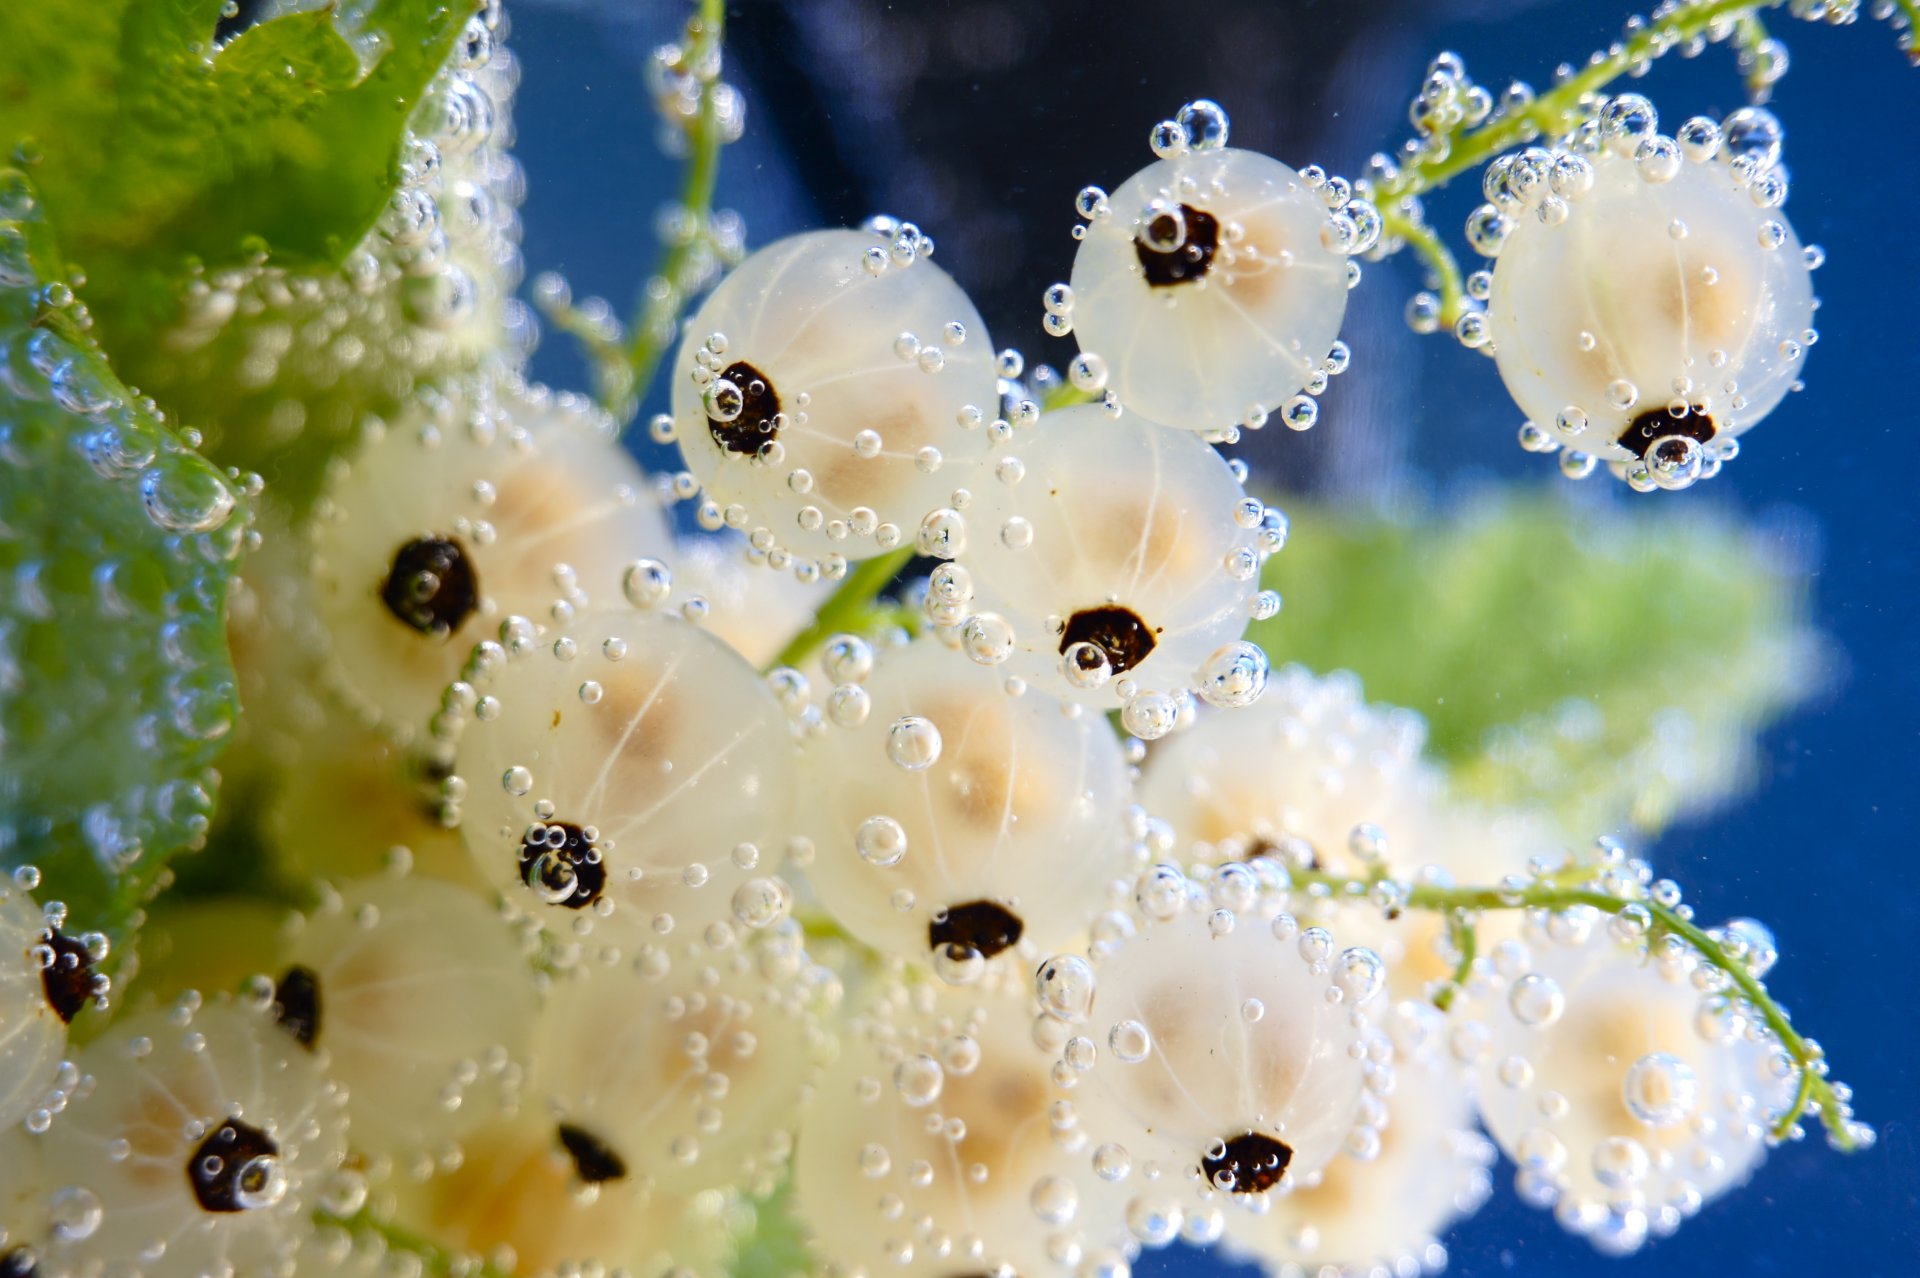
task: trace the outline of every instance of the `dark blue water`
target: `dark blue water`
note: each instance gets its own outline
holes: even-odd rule
[[[1773,925],[1785,954],[1770,983],[1857,1091],[1859,1112],[1882,1132],[1875,1150],[1846,1159],[1817,1137],[1775,1153],[1753,1182],[1628,1263],[1605,1261],[1512,1197],[1503,1168],[1495,1201],[1449,1238],[1454,1274],[1920,1274],[1920,1024],[1911,977],[1920,967],[1920,576],[1916,564],[1915,401],[1920,385],[1920,171],[1912,161],[1920,82],[1881,23],[1834,30],[1774,17],[1794,61],[1773,105],[1787,125],[1792,220],[1801,238],[1829,250],[1807,390],[1754,432],[1726,476],[1678,501],[1717,501],[1771,529],[1784,562],[1813,557],[1815,620],[1837,639],[1844,663],[1837,689],[1767,732],[1759,790],[1701,822],[1670,831],[1650,852],[1709,919],[1750,913]],[[1553,65],[1601,46],[1626,14],[1607,3],[1237,5],[1245,25],[1157,6],[841,2],[743,8],[734,27],[772,29],[750,56],[748,135],[724,157],[721,200],[745,215],[753,242],[880,208],[919,220],[941,240],[941,260],[978,298],[997,339],[1037,350],[1038,295],[1070,262],[1071,193],[1088,180],[1111,186],[1144,161],[1146,128],[1192,95],[1215,96],[1233,114],[1235,141],[1353,174],[1369,152],[1398,141],[1425,56],[1451,46],[1496,90],[1513,74],[1545,86]],[[624,310],[655,256],[651,215],[678,178],[654,147],[656,124],[638,78],[641,55],[678,23],[681,6],[516,6],[513,45],[527,68],[517,112],[520,156],[530,176],[525,248],[530,271],[564,270],[580,295],[603,292]],[[1522,455],[1512,441],[1518,419],[1489,363],[1442,338],[1415,338],[1396,317],[1415,280],[1406,268],[1373,267],[1348,328],[1356,363],[1309,436],[1263,439],[1260,466],[1334,498],[1393,506],[1459,491],[1465,478],[1559,485],[1553,465]],[[1637,86],[1660,104],[1667,129],[1695,111],[1718,115],[1742,103],[1730,55],[1717,47],[1695,62],[1672,61]],[[582,368],[562,337],[536,356],[535,372],[558,385],[583,386]],[[1043,39],[1075,51],[1024,67],[990,43]],[[1198,1274],[1216,1262],[1179,1250],[1143,1259],[1136,1272]],[[1476,197],[1469,189],[1439,205],[1450,236]],[[969,164],[929,168],[914,158],[950,144]],[[820,73],[822,31],[840,62]],[[1810,518],[1773,518],[1783,505]]]

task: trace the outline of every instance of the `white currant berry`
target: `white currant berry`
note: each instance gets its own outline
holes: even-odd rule
[[[46,1178],[38,1137],[17,1121],[0,1129],[0,1274],[8,1278],[34,1278],[52,1228],[50,1213],[52,1195]]]
[[[770,666],[790,638],[808,626],[829,590],[823,576],[804,582],[789,574],[772,574],[755,565],[753,551],[720,537],[693,537],[680,539],[672,560],[675,599],[698,597],[709,606],[701,625],[734,648],[758,669]]]
[[[1160,866],[1146,878],[1173,891],[1156,899],[1144,881],[1140,897],[1154,907],[1137,933],[1112,945],[1100,959],[1089,1015],[1058,999],[1063,959],[1043,965],[1038,981],[1043,1004],[1080,1018],[1101,1054],[1063,1097],[1090,1145],[1118,1144],[1143,1174],[1143,1192],[1165,1209],[1251,1203],[1314,1182],[1335,1153],[1379,1124],[1378,1106],[1363,1105],[1363,1096],[1391,1089],[1391,1064],[1359,998],[1349,998],[1336,978],[1342,955],[1326,932],[1299,929],[1265,898],[1236,910],[1214,905],[1181,884],[1177,870]]]
[[[823,1047],[814,1011],[823,987],[794,932],[782,930],[744,944],[691,944],[669,964],[647,954],[632,966],[590,967],[555,983],[536,1030],[539,1052],[529,1084],[532,1100],[554,1119],[561,1142],[578,1162],[581,1180],[630,1180],[682,1193],[751,1180],[779,1169],[791,1144],[793,1122]]]
[[[438,794],[416,754],[342,713],[331,713],[288,744],[284,767],[275,769],[274,783],[264,802],[261,823],[283,872],[299,880],[325,878],[337,881],[380,873],[401,860],[412,873],[476,888],[484,885],[457,832],[440,821]]]
[[[1061,1141],[1052,1124],[1047,1054],[1033,1041],[1026,1003],[991,981],[975,991],[884,985],[849,1023],[843,1052],[824,1077],[804,1117],[794,1171],[795,1198],[817,1254],[835,1274],[938,1278],[957,1273],[1072,1274],[1093,1259],[1123,1267],[1131,1246],[1122,1225],[1119,1198],[1091,1172],[1090,1150]]]
[[[1681,474],[1662,464],[1668,452],[1698,475],[1700,452],[1739,435],[1774,409],[1795,383],[1804,360],[1815,305],[1806,257],[1781,209],[1757,207],[1725,160],[1683,163],[1668,181],[1649,181],[1629,158],[1609,153],[1593,157],[1593,185],[1559,226],[1521,217],[1498,252],[1487,309],[1499,370],[1516,402],[1549,441],[1608,462],[1645,463],[1655,474]]]
[[[1322,243],[1329,209],[1292,168],[1261,154],[1218,148],[1161,160],[1134,174],[1108,197],[1109,213],[1092,219],[1077,251],[1072,272],[1072,325],[1084,350],[1102,355],[1111,371],[1107,384],[1127,410],[1186,429],[1220,433],[1247,419],[1250,405],[1275,411],[1310,383],[1340,330],[1348,294],[1346,253]]]
[[[971,302],[947,274],[929,260],[868,270],[865,254],[883,240],[872,231],[830,230],[792,236],[758,250],[724,280],[685,326],[687,337],[671,369],[674,427],[687,465],[718,508],[738,508],[740,524],[775,547],[816,560],[834,554],[853,561],[891,549],[888,538],[908,537],[966,476],[987,447],[978,433],[964,433],[956,418],[968,405],[991,414],[998,402],[993,347]],[[946,345],[940,334],[954,321],[968,334],[959,346]],[[940,462],[928,468],[920,460],[929,447]]]
[[[305,918],[288,944],[272,1003],[282,1029],[321,1060],[329,1076],[346,1087],[353,1146],[361,1152],[399,1156],[437,1146],[477,1125],[513,1094],[502,1078],[529,1051],[537,996],[528,954],[496,910],[473,891],[425,879],[384,876],[353,883]]]
[[[75,1058],[93,1085],[77,1094],[39,1140],[54,1222],[40,1272],[54,1277],[108,1272],[151,1275],[264,1272],[285,1264],[306,1234],[318,1184],[341,1165],[346,1131],[340,1096],[315,1059],[276,1027],[266,1012],[226,1001],[194,1007],[189,1000],[178,1010],[152,1010],[121,1019]]]
[[[881,654],[862,685],[870,708],[863,723],[821,734],[802,756],[803,828],[815,847],[807,878],[838,923],[877,949],[926,962],[959,980],[978,970],[978,964],[1024,942],[1045,949],[1069,942],[1099,910],[1112,880],[1129,876],[1129,841],[1124,819],[1130,785],[1120,745],[1107,721],[1095,713],[1075,713],[1039,690],[1010,697],[1002,675],[926,639]],[[937,759],[924,768],[908,768],[889,755],[900,724],[930,724],[939,743]]]
[[[1743,1182],[1764,1157],[1769,1126],[1791,1101],[1796,1079],[1781,1048],[1737,1001],[1723,994],[1704,994],[1694,980],[1702,964],[1689,952],[1673,950],[1651,959],[1614,937],[1595,911],[1580,908],[1535,927],[1493,964],[1463,1011],[1484,1021],[1489,1032],[1476,1064],[1480,1113],[1490,1133],[1519,1168],[1516,1183],[1524,1200],[1553,1208],[1561,1224],[1608,1252],[1634,1251],[1652,1232],[1667,1233],[1706,1201]]]
[[[1365,876],[1370,857],[1407,870],[1438,862],[1444,847],[1436,836],[1436,807],[1444,785],[1439,771],[1421,755],[1426,725],[1411,711],[1367,704],[1358,678],[1343,672],[1323,677],[1291,665],[1271,675],[1263,697],[1250,708],[1201,712],[1193,728],[1159,743],[1151,753],[1138,791],[1141,804],[1171,825],[1184,850],[1202,843],[1201,858],[1271,855],[1296,867]]]
[[[428,721],[445,686],[458,676],[476,640],[495,638],[503,619],[521,615],[543,625],[572,610],[620,604],[624,569],[638,558],[668,553],[673,545],[664,516],[639,468],[619,447],[612,421],[576,398],[502,382],[462,388],[388,427],[370,426],[358,451],[336,469],[313,522],[314,605],[331,637],[334,670],[357,707],[404,741]]]
[[[44,1106],[67,1047],[67,1027],[71,1020],[99,997],[94,954],[85,942],[51,926],[36,901],[23,887],[0,878],[0,1125],[13,1126]]]
[[[1259,1263],[1271,1275],[1310,1273],[1322,1278],[1370,1278],[1379,1273],[1438,1272],[1447,1255],[1436,1239],[1456,1220],[1474,1213],[1490,1194],[1494,1147],[1475,1130],[1471,1089],[1444,1047],[1446,1021],[1429,1003],[1409,1002],[1396,1005],[1383,1022],[1395,1045],[1395,1087],[1384,1100],[1389,1119],[1370,1158],[1342,1155],[1329,1163],[1319,1184],[1275,1199],[1268,1214],[1231,1213],[1225,1218],[1225,1251]]]
[[[554,639],[501,659],[475,686],[474,716],[461,733],[455,758],[455,809],[468,847],[485,875],[518,910],[531,914],[556,936],[590,929],[631,939],[730,918],[730,897],[750,875],[739,854],[743,844],[769,854],[784,846],[794,794],[795,751],[785,714],[757,672],[723,642],[675,616],[640,612],[590,612]]]
[[[1169,693],[1202,685],[1208,660],[1243,633],[1264,555],[1257,529],[1240,521],[1248,498],[1224,459],[1196,436],[1127,413],[1115,422],[1097,406],[1083,405],[1051,413],[1015,446],[1025,472],[1017,484],[989,483],[965,511],[966,549],[957,559],[971,574],[973,615],[962,641],[976,661],[998,664],[1054,695],[1108,707],[1120,703],[1129,690]]]
[[[453,1252],[506,1260],[508,1271],[524,1278],[576,1278],[588,1274],[650,1273],[722,1278],[728,1231],[713,1207],[655,1191],[632,1179],[591,1179],[584,1177],[577,1157],[562,1143],[550,1118],[530,1109],[516,1119],[496,1118],[464,1140],[459,1164],[425,1181],[397,1186],[397,1216],[401,1224]]]

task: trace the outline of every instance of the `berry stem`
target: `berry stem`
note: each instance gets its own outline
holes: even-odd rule
[[[1795,1100],[1774,1122],[1770,1133],[1776,1139],[1789,1139],[1803,1116],[1816,1105],[1833,1147],[1845,1153],[1860,1149],[1871,1134],[1849,1121],[1850,1113],[1825,1071],[1823,1051],[1796,1031],[1787,1014],[1745,964],[1678,909],[1645,899],[1623,899],[1598,887],[1590,865],[1580,865],[1585,882],[1569,884],[1567,871],[1549,875],[1523,886],[1451,887],[1425,883],[1405,884],[1404,908],[1438,911],[1469,917],[1486,910],[1538,909],[1558,912],[1584,905],[1616,919],[1632,906],[1645,911],[1648,942],[1670,937],[1692,948],[1704,961],[1724,974],[1766,1025],[1791,1058],[1800,1076]],[[1295,870],[1293,881],[1319,896],[1366,898],[1377,880],[1345,877],[1316,871]],[[1470,965],[1468,961],[1456,973],[1454,987]]]
[[[405,1251],[418,1259],[426,1272],[451,1278],[512,1278],[511,1274],[476,1256],[463,1255],[444,1248],[426,1238],[390,1221],[380,1219],[367,1210],[363,1210],[344,1220],[320,1211],[314,1218],[317,1225],[342,1227],[353,1233],[370,1233],[379,1237],[389,1248]]]
[[[1781,0],[1689,0],[1613,46],[1519,111],[1498,117],[1448,140],[1449,144],[1406,166],[1376,188],[1375,199],[1384,212],[1403,197],[1434,189],[1459,175],[1475,169],[1502,152],[1542,136],[1563,134],[1582,114],[1582,100],[1631,70],[1704,33],[1720,23],[1780,4]]]
[[[687,129],[688,161],[678,206],[685,216],[687,232],[666,246],[653,276],[649,279],[631,327],[632,335],[625,357],[624,388],[610,407],[621,422],[630,421],[678,332],[678,321],[690,296],[701,287],[705,267],[703,250],[708,244],[723,138],[717,115],[718,70],[725,23],[725,0],[699,0],[697,13],[688,25],[687,61],[701,78],[699,112]]]
[[[1062,381],[1044,393],[1039,404],[1043,413],[1094,401],[1097,397],[1094,393],[1082,390],[1068,382]]]
[[[1737,50],[1749,99],[1755,105],[1763,104],[1771,97],[1771,82],[1763,76],[1764,65],[1760,57],[1760,46],[1770,37],[1766,26],[1757,13],[1748,13],[1739,18],[1733,28],[1732,41]]]
[[[1410,197],[1394,205],[1380,208],[1383,233],[1398,237],[1422,259],[1437,279],[1440,303],[1439,321],[1444,327],[1451,328],[1466,309],[1466,297],[1462,274],[1456,259],[1437,232],[1418,217],[1418,202]]]
[[[1465,988],[1476,958],[1478,947],[1476,930],[1468,913],[1461,910],[1454,910],[1447,915],[1448,938],[1458,952],[1459,958],[1449,983],[1433,995],[1432,1002],[1442,1012],[1450,1010],[1460,991]]]
[[[816,610],[813,621],[790,640],[774,660],[770,668],[798,665],[835,634],[870,630],[877,615],[885,611],[875,607],[875,601],[914,557],[915,547],[907,545],[862,562],[850,570],[826,601]]]

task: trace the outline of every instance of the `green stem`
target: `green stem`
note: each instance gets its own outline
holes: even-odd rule
[[[718,79],[702,84],[699,113],[688,129],[689,159],[678,204],[688,219],[689,233],[681,240],[666,246],[633,323],[630,344],[625,354],[627,388],[616,415],[623,421],[630,420],[674,338],[680,315],[696,282],[687,278],[697,251],[706,247],[717,185],[722,137],[718,124],[715,89]],[[703,66],[715,57],[724,38],[725,0],[699,0],[698,15],[691,26],[687,59],[695,66]],[[664,283],[664,289],[656,294],[654,280]]]
[[[1763,104],[1771,95],[1771,84],[1761,77],[1758,56],[1759,47],[1768,37],[1768,29],[1757,14],[1749,13],[1741,17],[1735,24],[1732,39],[1743,64],[1745,83],[1750,103]]]
[[[797,666],[833,635],[845,632],[857,632],[870,628],[876,612],[874,602],[913,557],[915,550],[911,544],[861,562],[853,568],[816,612],[813,621],[790,641],[772,663],[772,667]]]
[[[1719,22],[1780,4],[1781,0],[1698,0],[1639,31],[1540,96],[1522,110],[1502,116],[1455,138],[1435,157],[1416,160],[1376,189],[1374,199],[1384,212],[1403,197],[1430,190],[1512,148],[1542,136],[1555,136],[1568,130],[1584,111],[1582,99],[1606,86],[1638,64],[1646,62],[1703,33]]]
[[[1456,259],[1436,231],[1422,220],[1418,220],[1407,206],[1414,202],[1409,198],[1398,205],[1380,208],[1383,233],[1398,237],[1421,258],[1437,278],[1441,306],[1439,319],[1442,325],[1450,329],[1468,306],[1462,273]]]
[[[1550,875],[1523,888],[1411,885],[1404,908],[1468,914],[1490,910],[1541,909],[1556,911],[1585,905],[1613,917],[1632,904],[1645,908],[1650,919],[1649,942],[1670,934],[1686,943],[1706,962],[1724,974],[1758,1014],[1794,1062],[1801,1076],[1795,1101],[1775,1121],[1772,1131],[1775,1138],[1787,1137],[1812,1104],[1817,1104],[1833,1145],[1842,1152],[1853,1152],[1860,1144],[1846,1122],[1832,1083],[1822,1071],[1823,1054],[1795,1030],[1786,1013],[1741,960],[1731,955],[1704,930],[1673,908],[1649,900],[1627,901],[1591,886],[1565,884],[1561,875]],[[1366,898],[1375,881],[1302,870],[1293,873],[1295,883],[1321,887],[1334,896]]]
[[[1436,994],[1432,1001],[1442,1012],[1450,1010],[1459,993],[1465,988],[1477,955],[1477,932],[1467,912],[1455,910],[1447,916],[1448,934],[1459,955],[1450,983]]]
[[[322,1225],[338,1225],[352,1232],[366,1232],[378,1235],[390,1248],[404,1251],[418,1257],[428,1273],[450,1277],[456,1274],[461,1278],[513,1278],[512,1274],[478,1257],[459,1254],[441,1246],[421,1235],[392,1222],[382,1220],[364,1210],[344,1220],[320,1212],[315,1215],[315,1222]]]
[[[1064,380],[1043,394],[1040,404],[1042,412],[1048,412],[1063,408],[1094,401],[1097,397],[1094,393],[1083,390]]]

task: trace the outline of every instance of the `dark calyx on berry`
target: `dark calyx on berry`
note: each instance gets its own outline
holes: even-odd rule
[[[201,1142],[187,1161],[187,1175],[199,1205],[208,1212],[223,1213],[240,1212],[262,1204],[260,1197],[275,1174],[273,1163],[260,1160],[279,1158],[279,1146],[263,1132],[237,1118],[229,1118]]]
[[[1291,1161],[1294,1152],[1285,1142],[1258,1132],[1248,1132],[1226,1140],[1218,1157],[1210,1155],[1203,1159],[1202,1168],[1210,1184],[1237,1194],[1263,1193],[1278,1184]]]
[[[1001,904],[987,899],[948,907],[936,913],[929,924],[929,945],[934,951],[948,946],[972,950],[987,958],[991,958],[1017,943],[1025,930],[1022,920]]]
[[[1118,675],[1138,665],[1151,654],[1157,643],[1154,632],[1130,609],[1114,604],[1079,610],[1069,618],[1062,633],[1059,650],[1064,655],[1075,643],[1091,643],[1105,653],[1111,672]]]
[[[725,368],[719,376],[739,389],[742,399],[739,413],[730,420],[717,420],[709,413],[708,427],[716,443],[728,451],[749,456],[757,454],[763,445],[777,437],[778,429],[775,419],[781,411],[781,403],[769,378],[745,361],[736,361]]]
[[[602,894],[606,879],[604,859],[581,827],[565,822],[548,822],[531,827],[523,840],[517,856],[523,881],[550,902],[571,909],[580,909],[592,903]],[[557,830],[564,837],[556,844],[551,833]]]
[[[46,928],[39,941],[52,955],[52,960],[42,970],[43,987],[48,1004],[64,1023],[70,1024],[75,1016],[95,998],[97,986],[92,957],[84,943],[55,928]]]
[[[558,1139],[572,1160],[578,1177],[587,1184],[597,1184],[624,1178],[628,1172],[624,1162],[614,1151],[592,1134],[579,1127],[563,1123],[558,1126]]]
[[[1185,222],[1185,235],[1175,247],[1167,250],[1158,249],[1148,238],[1149,233],[1164,241],[1177,233],[1170,213],[1156,214],[1156,221],[1163,219],[1169,224],[1162,228],[1150,225],[1134,238],[1135,251],[1149,286],[1167,287],[1202,278],[1208,272],[1218,247],[1219,223],[1211,214],[1182,203],[1179,210]]]
[[[389,574],[381,587],[381,600],[396,619],[424,635],[445,636],[458,629],[479,607],[479,590],[471,557],[457,538],[434,535],[410,540],[396,551]]]
[[[1639,414],[1619,437],[1617,442],[1638,457],[1644,460],[1653,444],[1659,439],[1676,436],[1686,437],[1703,444],[1714,438],[1717,429],[1711,417],[1692,410],[1683,416],[1676,416],[1663,406]]]
[[[321,1004],[318,977],[314,971],[301,965],[291,965],[275,986],[272,1008],[279,1025],[302,1046],[311,1050],[320,1031]]]

